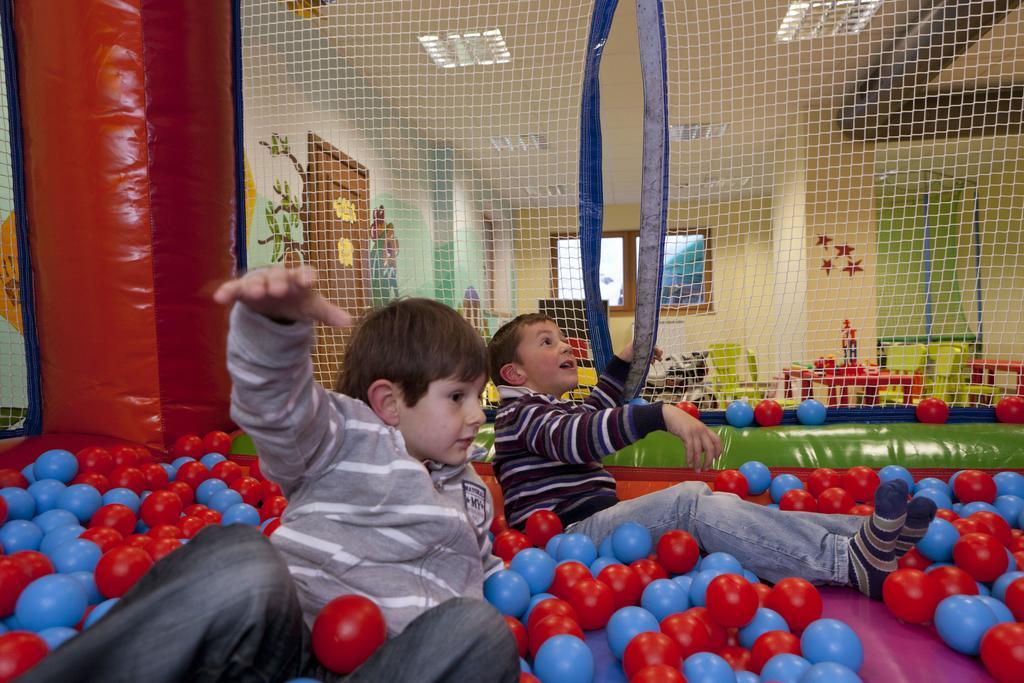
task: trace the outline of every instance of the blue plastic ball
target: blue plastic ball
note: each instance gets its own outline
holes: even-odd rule
[[[805,672],[811,668],[811,663],[802,657],[788,653],[784,653],[773,656],[765,663],[761,672],[761,680],[782,683],[798,683]]]
[[[918,489],[913,495],[914,498],[921,497],[927,498],[933,501],[939,509],[952,509],[952,500],[942,489],[931,487]]]
[[[598,554],[597,548],[591,539],[584,534],[578,533],[566,533],[558,547],[556,559],[560,562],[567,560],[577,561],[586,566],[588,566],[597,558]]]
[[[44,534],[41,529],[31,522],[23,519],[7,521],[0,529],[0,544],[4,549],[5,553],[11,554],[24,550],[38,550]]]
[[[718,576],[732,572],[716,569],[699,571],[692,579],[689,595],[690,605],[696,607],[698,606],[703,607],[706,603],[706,591],[711,581]]]
[[[999,515],[1013,528],[1019,528],[1019,521],[1022,513],[1024,513],[1024,499],[1015,495],[1000,495],[994,500],[994,505]]]
[[[88,629],[102,618],[119,602],[120,598],[111,598],[100,603],[90,612],[83,625],[84,629]]]
[[[36,480],[54,479],[66,484],[72,480],[78,474],[78,462],[74,455],[69,451],[61,449],[53,449],[45,452],[38,457],[33,466],[33,472]]]
[[[529,604],[531,596],[530,588],[525,578],[515,571],[511,570],[500,570],[487,578],[484,583],[484,597],[502,614],[518,618],[524,613]]]
[[[642,398],[637,397],[629,400],[627,405],[640,406],[648,405],[648,401]]]
[[[641,598],[641,607],[649,611],[660,622],[670,615],[678,612],[682,612],[689,608],[688,592],[684,592],[680,586],[670,579],[656,579],[644,588]]]
[[[750,426],[754,420],[754,410],[746,400],[734,400],[728,406],[726,410],[726,421],[732,426],[738,428],[744,428]]]
[[[780,474],[774,477],[770,485],[770,494],[772,501],[778,504],[785,493],[790,490],[804,488],[803,482],[793,474]]]
[[[96,488],[87,484],[73,484],[62,491],[58,499],[58,506],[73,513],[83,523],[87,523],[103,503],[102,496]]]
[[[615,564],[623,564],[613,557],[599,556],[589,567],[592,576],[596,578],[600,573],[604,569],[608,566]]]
[[[68,576],[78,581],[85,591],[89,605],[93,605],[103,601],[103,598],[96,584],[93,572],[78,571],[69,573]]]
[[[603,557],[616,559],[612,545],[612,535],[610,534],[603,539],[598,548],[598,556]]]
[[[29,484],[34,483],[36,479],[34,472],[34,468],[33,464],[28,464],[20,471]]]
[[[962,654],[975,655],[979,653],[981,638],[987,630],[998,623],[997,615],[978,596],[954,595],[941,600],[935,612],[934,622],[939,635],[948,646]]]
[[[520,620],[525,626],[528,622],[529,616],[535,606],[544,600],[557,598],[553,594],[547,593],[539,593],[532,596],[524,613]]]
[[[214,478],[210,478],[199,484],[195,491],[195,499],[197,503],[204,505],[208,505],[213,495],[220,491],[226,490],[230,487],[222,480]]]
[[[637,560],[648,557],[653,549],[653,541],[650,531],[642,525],[635,522],[626,522],[615,529],[612,534],[612,547],[615,557],[625,564],[630,564]]]
[[[560,544],[565,535],[564,533],[559,533],[549,539],[545,547],[545,551],[553,558],[557,556],[557,551]]]
[[[613,613],[606,627],[606,634],[609,646],[615,657],[621,661],[626,647],[635,636],[643,632],[660,632],[659,623],[655,616],[645,609],[633,606],[621,608]]]
[[[674,576],[671,580],[679,586],[687,595],[687,601],[689,604],[689,596],[692,585],[693,576],[689,574]]]
[[[688,681],[698,681],[704,683],[735,683],[736,679],[735,673],[730,665],[719,655],[708,652],[698,652],[687,658],[684,663],[683,672]]]
[[[759,461],[748,461],[739,467],[739,471],[746,479],[748,483],[749,494],[754,495],[758,495],[762,493],[767,489],[771,482],[771,475],[770,471],[766,465]]]
[[[743,571],[743,567],[737,558],[730,553],[722,552],[713,552],[702,558],[700,565],[700,571],[719,570],[728,573],[741,575]]]
[[[52,561],[53,555],[61,546],[70,541],[78,538],[81,534],[85,532],[85,528],[76,521],[75,524],[57,528],[45,534],[39,546],[38,550],[49,557]]]
[[[976,584],[978,592],[978,596],[990,596],[990,591],[988,587],[984,584],[980,582],[976,581]]]
[[[824,405],[820,402],[814,399],[806,399],[800,403],[797,409],[797,419],[801,424],[809,426],[815,426],[822,425],[826,421],[827,411]]]
[[[527,661],[523,658],[519,656],[520,668],[521,673],[531,673],[532,675],[532,670]]]
[[[912,475],[906,468],[896,465],[888,465],[879,470],[878,475],[881,482],[885,482],[895,479],[901,479],[908,484],[908,490],[913,490],[915,483]]]
[[[27,490],[32,496],[36,503],[35,512],[37,516],[47,511],[53,510],[58,508],[58,500],[60,495],[66,488],[65,484],[55,479],[42,479],[35,482],[30,485]]]
[[[94,543],[90,541],[76,538],[66,542],[53,551],[50,557],[57,572],[64,574],[75,572],[93,572],[102,555],[100,548]]]
[[[813,664],[829,661],[841,664],[856,672],[860,671],[864,656],[861,640],[847,624],[839,620],[825,618],[816,620],[807,626],[800,638],[802,655]]]
[[[37,635],[45,641],[48,647],[51,652],[55,650],[66,641],[78,635],[78,631],[73,628],[61,626],[56,626],[40,630]]]
[[[8,510],[7,520],[31,520],[35,515],[35,500],[31,494],[25,489],[14,487],[0,488],[0,497],[4,497]]]
[[[996,484],[998,496],[1010,495],[1024,498],[1024,476],[1016,472],[1003,471],[993,475],[993,480]]]
[[[949,522],[940,518],[935,518],[931,522],[925,535],[917,544],[917,548],[920,553],[933,562],[948,562],[952,560],[952,547],[959,538],[959,531]]]
[[[227,459],[224,455],[214,452],[206,454],[200,458],[200,462],[210,470],[218,463],[226,461]]]
[[[243,502],[241,494],[230,488],[222,490],[216,491],[210,498],[207,506],[223,514],[226,510],[232,506]]]
[[[175,473],[179,470],[181,466],[189,462],[194,462],[195,458],[190,457],[186,456],[180,456],[172,461],[170,464]]]
[[[175,480],[176,476],[176,471],[170,464],[166,463],[158,463],[160,467],[164,470],[168,478],[168,482]]]
[[[956,480],[965,470],[959,470],[949,477],[948,484],[951,489],[954,489]]]
[[[566,683],[592,683],[594,672],[594,659],[591,650],[582,640],[573,635],[564,634],[551,637],[542,644],[538,650],[533,665],[534,675],[543,683],[553,682]]]
[[[998,514],[998,510],[994,505],[981,501],[977,501],[965,504],[959,514],[963,517],[968,517],[976,512],[985,511]]]
[[[53,509],[37,515],[31,521],[34,523],[47,534],[56,529],[63,526],[80,526],[79,521],[76,516],[66,510],[58,509]]]
[[[1024,571],[1008,571],[999,577],[992,585],[991,595],[995,598],[1001,601],[1005,599],[1005,593],[1010,584],[1017,579],[1024,577]]]
[[[18,620],[26,629],[37,632],[47,628],[58,626],[73,627],[83,618],[88,602],[86,594],[80,583],[73,578],[62,574],[51,574],[36,579],[25,588],[17,599],[15,611]]]
[[[798,683],[862,683],[862,679],[853,671],[841,664],[834,662],[823,662],[812,665],[801,677]]]
[[[555,573],[556,561],[544,551],[537,548],[528,548],[521,551],[514,556],[510,564],[510,569],[520,575],[528,585],[530,594],[544,593],[550,586],[554,578]]]
[[[989,595],[981,595],[977,597],[990,608],[1000,623],[1011,623],[1015,622],[1015,618],[1007,606],[1001,601]]]
[[[259,513],[254,506],[244,503],[238,503],[226,509],[222,514],[221,524],[224,526],[235,524],[240,524],[252,526],[258,526],[260,522]]]
[[[146,534],[149,530],[149,526],[144,523],[140,518],[136,523],[134,531],[135,534]]]
[[[776,630],[789,632],[790,630],[787,623],[783,617],[773,610],[762,607],[757,609],[753,620],[745,626],[739,629],[738,636],[739,643],[743,648],[751,649],[755,641],[766,632]]]
[[[758,675],[748,671],[740,670],[742,671],[735,671],[736,683],[760,683],[760,679]]]
[[[130,489],[122,487],[116,487],[108,490],[102,497],[104,505],[111,504],[121,504],[131,509],[134,514],[138,514],[141,502],[139,495]]]

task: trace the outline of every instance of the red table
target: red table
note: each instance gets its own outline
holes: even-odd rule
[[[995,385],[995,372],[1008,372],[1015,373],[1017,377],[1017,384],[1016,395],[1024,397],[1024,362],[1020,361],[985,359],[976,359],[968,362],[972,378],[972,384],[982,384]]]
[[[879,389],[884,387],[899,386],[903,389],[904,403],[909,405],[914,397],[920,395],[923,385],[923,377],[920,373],[910,374],[898,374],[873,366],[856,365],[819,370],[811,370],[799,368],[788,368],[783,370],[786,398],[793,398],[792,382],[795,378],[800,384],[801,401],[812,397],[811,387],[812,383],[822,384],[828,388],[828,407],[850,404],[849,388],[854,387],[864,387],[864,405],[877,405]]]

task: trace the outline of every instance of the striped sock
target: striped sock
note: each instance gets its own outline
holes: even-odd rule
[[[906,519],[908,486],[904,481],[897,479],[880,484],[875,494],[873,515],[865,519],[862,527],[849,542],[849,582],[861,592],[874,599],[881,599],[883,583],[888,574],[896,569],[895,546]]]
[[[923,497],[912,498],[908,505],[905,524],[897,539],[895,547],[895,559],[898,560],[921,540],[925,534],[931,522],[936,517],[937,507],[933,500]]]

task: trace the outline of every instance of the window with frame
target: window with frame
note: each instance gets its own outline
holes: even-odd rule
[[[698,229],[685,232],[673,233],[666,236],[663,259],[661,307],[680,314],[712,311],[712,259],[708,230]],[[639,231],[622,231],[603,235],[599,274],[602,299],[607,301],[612,312],[634,312],[636,302],[635,286],[639,255]],[[552,296],[565,299],[583,299],[582,265],[578,239],[570,235],[560,235],[552,238]]]

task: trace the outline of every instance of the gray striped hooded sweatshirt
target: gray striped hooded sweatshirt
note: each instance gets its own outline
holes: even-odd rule
[[[290,501],[280,526],[270,539],[285,558],[296,585],[306,622],[310,625],[324,604],[343,594],[359,594],[372,599],[382,608],[390,636],[401,632],[416,616],[448,599],[459,596],[482,598],[483,579],[504,566],[492,553],[488,533],[492,517],[492,497],[471,466],[428,466],[409,455],[400,431],[384,424],[364,402],[327,390],[314,381],[310,353],[314,335],[310,323],[278,324],[238,303],[232,311],[228,345],[228,368],[233,380],[231,416],[254,440],[263,474],[280,485]]]

